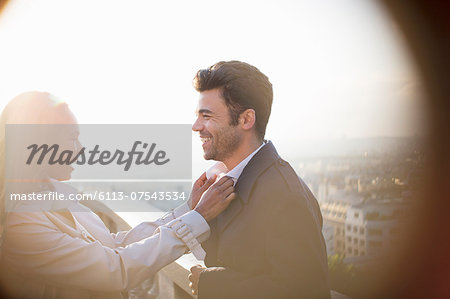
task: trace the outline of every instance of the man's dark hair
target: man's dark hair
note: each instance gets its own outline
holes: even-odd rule
[[[195,89],[200,92],[219,88],[229,110],[231,119],[230,124],[234,126],[238,124],[240,114],[247,109],[255,109],[256,121],[255,125],[258,136],[263,139],[270,114],[273,98],[273,94],[272,85],[269,81],[268,77],[255,67],[247,63],[238,61],[222,61],[213,65],[206,69],[199,70],[194,78],[193,83]]]

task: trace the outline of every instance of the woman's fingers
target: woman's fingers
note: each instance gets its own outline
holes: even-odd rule
[[[236,198],[236,193],[232,192],[234,193],[232,193],[225,198],[225,203],[226,201],[227,205],[233,200]]]
[[[228,177],[227,180],[225,180],[222,184],[218,186],[219,190],[225,190],[231,186],[235,185],[234,184],[234,183],[233,179]]]
[[[201,186],[202,185],[207,181],[206,172],[204,172],[200,177],[198,180],[201,182]]]
[[[231,177],[225,176],[223,176],[223,177],[219,179],[216,183],[217,186],[220,186],[227,182],[231,180],[232,181]]]
[[[204,183],[202,187],[201,186],[202,192],[203,192],[208,189],[211,185],[213,185],[215,181],[217,176],[215,174],[213,175]]]
[[[194,185],[198,188],[202,187],[206,181],[207,180],[206,176],[206,172],[205,172],[195,181]]]
[[[225,196],[225,200],[227,196],[231,194],[234,190],[234,187],[233,186],[229,186],[229,187],[224,190],[223,191],[223,195]]]

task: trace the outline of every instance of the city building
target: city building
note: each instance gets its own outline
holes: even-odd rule
[[[345,233],[345,257],[360,256],[375,256],[393,250],[399,242],[399,235],[402,230],[403,218],[407,210],[407,206],[401,198],[396,199],[370,199],[351,206],[346,210]]]

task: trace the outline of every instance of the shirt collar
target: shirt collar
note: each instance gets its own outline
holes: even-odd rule
[[[214,174],[216,174],[218,179],[223,176],[227,176],[232,178],[235,184],[239,178],[247,164],[252,158],[266,143],[264,141],[258,148],[244,159],[237,165],[231,170],[228,171],[228,170],[224,163],[219,161],[206,171],[206,175],[208,179],[210,177]]]

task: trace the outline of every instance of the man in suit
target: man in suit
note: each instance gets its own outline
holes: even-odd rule
[[[191,269],[190,281],[193,293],[198,293],[200,299],[219,298],[329,298],[327,257],[322,232],[322,217],[316,200],[306,185],[296,174],[290,165],[279,156],[272,142],[264,140],[266,126],[270,115],[273,96],[272,86],[267,77],[255,67],[239,61],[218,62],[207,69],[198,71],[194,79],[194,86],[200,94],[196,120],[192,129],[200,134],[205,159],[223,162],[217,167],[234,180],[237,197],[217,219],[211,222],[211,237],[202,244],[207,254],[205,261],[207,268],[196,266]]]

